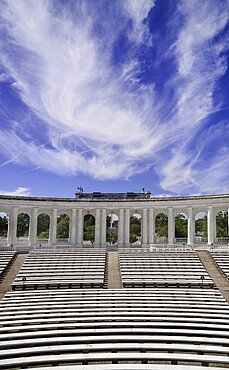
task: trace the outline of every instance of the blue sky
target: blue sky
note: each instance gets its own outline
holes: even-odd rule
[[[228,20],[229,4],[227,0],[65,0],[0,0],[0,189],[1,194],[72,197],[77,187],[82,186],[87,193],[92,191],[115,192],[140,191],[143,187],[154,195],[177,195],[229,193],[229,111],[228,100],[229,78],[228,64],[229,30]]]

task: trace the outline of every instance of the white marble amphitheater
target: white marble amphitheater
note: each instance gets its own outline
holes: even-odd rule
[[[8,216],[9,220],[7,240],[0,242],[0,244],[6,244],[13,247],[19,244],[27,244],[32,247],[38,245],[37,234],[37,219],[40,214],[47,214],[50,218],[50,225],[49,240],[45,241],[51,246],[56,245],[60,242],[56,238],[57,217],[61,214],[67,214],[70,220],[70,229],[68,241],[64,241],[66,246],[77,247],[81,247],[83,242],[83,222],[85,214],[92,214],[95,218],[95,247],[104,247],[106,244],[106,219],[107,215],[114,214],[118,216],[118,247],[127,247],[130,245],[129,238],[129,228],[131,215],[138,213],[141,217],[142,225],[141,246],[145,247],[150,245],[161,244],[165,244],[172,246],[180,243],[192,246],[201,242],[195,238],[195,216],[200,212],[205,212],[207,215],[208,237],[202,244],[210,245],[215,244],[228,244],[229,238],[217,238],[216,233],[216,214],[220,211],[228,212],[229,204],[229,195],[222,195],[158,198],[151,198],[149,192],[141,193],[131,193],[107,194],[98,193],[77,193],[76,198],[49,198],[27,197],[0,196],[0,212],[5,212]],[[163,241],[156,239],[155,230],[155,217],[160,213],[165,213],[168,217],[168,238]],[[187,240],[176,240],[175,235],[175,216],[181,213],[187,214],[188,224],[188,231]],[[17,225],[17,218],[20,213],[27,213],[30,219],[29,228],[29,236],[28,240],[18,240],[16,235]]]
[[[216,217],[219,212],[229,212],[229,195],[154,198],[147,192],[126,194],[78,193],[73,199],[0,196],[0,213],[8,216],[8,231],[0,241],[0,369],[69,370],[216,370],[229,369],[229,255],[228,236],[217,237]],[[93,244],[85,244],[83,233],[85,215],[93,215],[95,219],[95,238]],[[106,218],[111,215],[118,217],[117,243],[111,245],[106,242],[107,225]],[[141,217],[141,238],[138,244],[130,244],[130,217],[136,214]],[[168,216],[168,237],[161,240],[155,232],[155,218],[162,213]],[[57,217],[63,214],[69,217],[69,237],[62,241],[57,238]],[[187,238],[175,238],[175,219],[178,214],[185,214],[187,218]],[[37,235],[38,217],[42,214],[48,215],[50,220],[47,240],[41,240]],[[195,234],[195,220],[198,213],[205,213],[207,217],[207,239]],[[21,213],[29,215],[28,238],[18,238],[17,233],[18,217]]]

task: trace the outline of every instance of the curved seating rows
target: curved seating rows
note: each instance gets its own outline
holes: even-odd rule
[[[101,288],[104,286],[104,277],[106,257],[106,250],[101,251],[92,249],[90,252],[82,250],[72,252],[66,252],[56,251],[47,253],[37,252],[30,252],[14,281],[12,286],[13,290],[30,289],[42,289],[65,288],[92,288],[90,287]]]
[[[213,288],[214,284],[201,262],[198,255],[194,252],[186,252],[160,253],[146,252],[142,253],[136,252],[129,253],[124,251],[120,251],[119,254],[120,268],[123,287],[127,288],[136,287],[168,287],[172,286],[176,287],[206,287]]]
[[[154,364],[138,364],[130,363],[132,364],[127,364],[121,363],[123,364],[108,364],[102,365],[104,364],[94,365],[78,365],[76,369],[75,365],[72,366],[70,365],[65,366],[39,367],[34,367],[31,369],[36,370],[90,370],[209,370],[209,367],[201,366],[178,365],[170,365],[162,364],[164,365]],[[210,370],[220,370],[219,367],[211,367]]]
[[[7,252],[1,251],[0,254],[0,279],[10,264],[13,260],[16,254],[16,252],[12,251],[13,252],[9,251]]]
[[[171,369],[175,369],[179,365],[186,365],[188,370],[195,366],[202,366],[229,367],[229,306],[218,290],[214,289],[150,288],[152,289],[89,289],[18,291],[8,292],[0,303],[0,369],[28,368],[45,366],[65,368],[68,364],[79,370],[84,364],[85,369],[93,369],[93,365],[103,364],[105,370],[107,362],[120,369],[123,362],[128,366],[133,363],[140,363],[144,370],[144,364],[171,365]]]
[[[216,264],[227,278],[228,280],[229,278],[229,251],[221,251],[217,252],[212,252],[210,253]]]

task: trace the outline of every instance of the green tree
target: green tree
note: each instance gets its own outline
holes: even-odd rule
[[[93,226],[88,226],[84,228],[84,235],[83,237],[85,241],[94,241],[95,239],[95,225],[91,225]]]
[[[198,236],[198,235],[204,237],[202,238],[207,238],[207,215],[205,215],[201,218],[196,220],[195,223],[195,235]]]
[[[57,222],[57,238],[68,238],[69,236],[69,217],[65,214],[63,214],[59,216]]]
[[[106,228],[108,229],[112,226],[111,221],[112,220],[111,216],[107,216],[106,219]]]
[[[45,231],[42,231],[39,235],[39,239],[48,239],[49,237],[49,230]]]
[[[1,237],[5,237],[7,236],[8,226],[8,218],[5,216],[1,217],[3,216],[0,216],[0,235]]]
[[[155,219],[155,232],[158,237],[163,237],[167,238],[168,236],[168,218],[166,214],[162,213],[161,213],[157,215]]]
[[[135,216],[131,216],[130,219],[130,242],[133,243],[140,239],[141,233],[141,218],[139,218]]]
[[[219,237],[227,237],[228,235],[228,212],[226,212],[220,211],[216,216],[216,236]]]
[[[17,222],[17,237],[27,237],[29,233],[29,225],[30,219],[29,215],[25,213],[22,213],[18,215]]]
[[[187,236],[187,225],[188,223],[186,217],[184,216],[186,215],[180,214],[175,217],[175,237],[178,238],[186,238]]]
[[[43,232],[47,233],[44,235],[48,235],[47,238],[49,237],[49,233],[50,219],[49,215],[43,213],[38,216],[37,227],[37,234],[39,238],[45,238],[41,236]]]
[[[83,240],[88,241],[94,241],[95,239],[95,219],[93,215],[89,214],[84,216],[84,227]]]

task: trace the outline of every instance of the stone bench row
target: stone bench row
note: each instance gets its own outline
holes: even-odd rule
[[[156,287],[158,286],[163,287],[176,286],[180,287],[184,286],[193,287],[201,287],[205,286],[210,288],[214,287],[214,283],[208,274],[198,256],[195,252],[189,253],[158,254],[156,259],[154,253],[143,253],[139,259],[139,253],[132,253],[130,254],[122,252],[119,255],[121,277],[122,281],[122,286],[126,288],[143,287]]]
[[[15,256],[16,256],[16,252],[0,252],[0,278],[1,278],[6,270],[12,262]]]
[[[58,365],[71,363],[75,363],[75,369],[77,369],[77,365],[95,363],[108,363],[106,362],[116,363],[126,361],[132,362],[137,360],[141,363],[162,362],[162,363],[167,362],[172,364],[176,364],[185,362],[190,364],[196,363],[199,365],[206,365],[208,366],[212,364],[220,366],[223,365],[229,366],[229,357],[225,356],[213,355],[182,353],[163,353],[159,351],[154,353],[150,352],[141,353],[136,351],[137,347],[136,348],[127,352],[104,352],[94,353],[94,352],[82,354],[83,353],[75,354],[71,354],[72,350],[68,349],[70,353],[64,354],[32,356],[29,357],[15,358],[0,360],[1,369],[18,369],[18,367],[27,368],[36,365]],[[59,350],[57,347],[57,353]]]
[[[77,366],[77,370],[209,370],[209,367],[202,366],[176,365],[172,365],[162,364],[164,365],[150,363],[152,364],[142,364],[138,363],[138,364],[131,363],[131,364],[122,363],[120,364],[101,364],[97,365],[95,364],[83,365],[79,365]],[[76,370],[75,365],[71,366],[72,365],[65,365],[63,366],[56,366],[48,367],[44,366],[40,367],[33,367],[33,370]],[[211,370],[219,370],[219,368],[217,367],[211,367]]]
[[[77,369],[84,365],[88,370],[97,363],[100,367],[123,362],[138,362],[143,365],[157,362],[166,369],[165,365],[174,369],[185,362],[186,366],[206,366],[229,367],[229,306],[218,290],[204,289],[166,289],[162,291],[155,289],[146,290],[142,289],[96,290],[77,290],[22,292],[8,292],[0,304],[0,369],[30,368],[36,366],[49,366],[63,368],[68,364]]]
[[[104,251],[94,252],[92,256],[86,251],[82,251],[78,252],[54,252],[47,254],[32,252],[29,254],[14,281],[12,285],[12,290],[46,289],[81,288],[103,288],[105,285],[105,274],[106,252]]]

